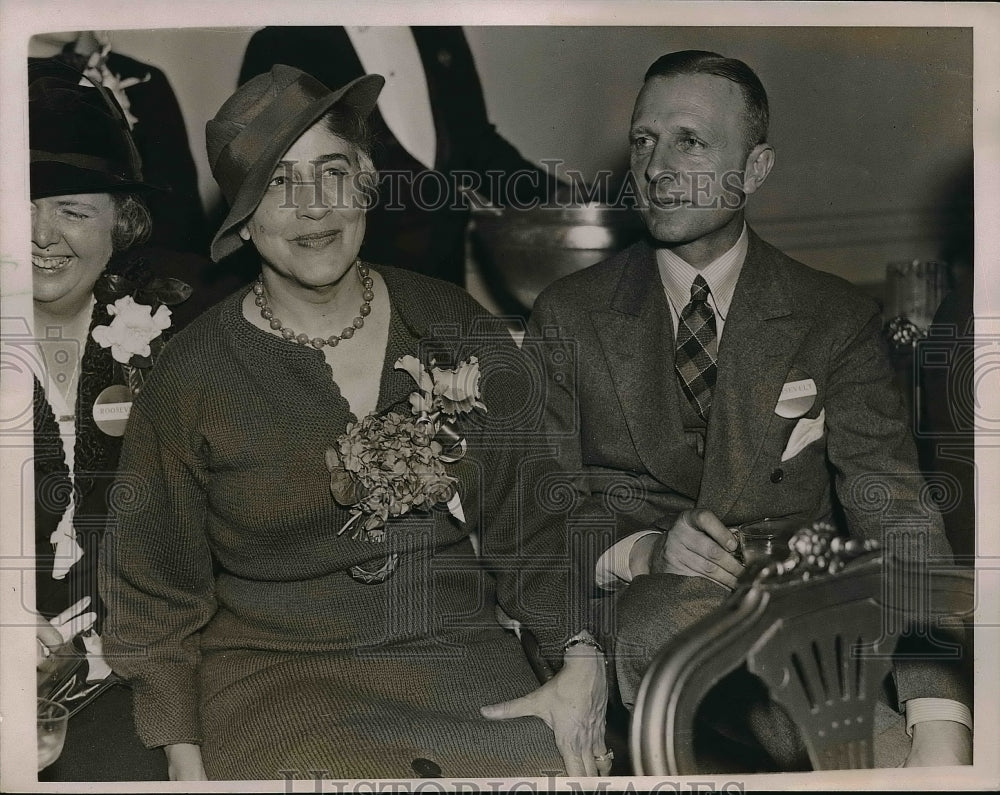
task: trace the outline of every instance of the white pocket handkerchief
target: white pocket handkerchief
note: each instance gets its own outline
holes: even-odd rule
[[[825,409],[822,409],[817,417],[812,419],[802,418],[795,425],[781,458],[782,462],[789,460],[795,456],[810,444],[823,436],[825,419]]]

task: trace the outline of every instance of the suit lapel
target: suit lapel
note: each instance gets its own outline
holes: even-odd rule
[[[415,26],[411,29],[421,60],[428,89],[428,94],[435,131],[436,150],[433,166],[440,169],[451,159],[451,143],[448,133],[448,125],[445,116],[445,109],[441,104],[450,96],[446,87],[441,84],[440,70],[444,67],[438,62],[439,55],[450,56],[447,44],[452,31],[448,28]]]
[[[697,497],[702,477],[702,461],[685,442],[677,391],[674,387],[671,365],[674,342],[669,306],[657,273],[654,252],[644,243],[632,248],[609,308],[592,312],[592,318],[636,452],[650,473],[658,480],[692,499]]]
[[[797,314],[788,281],[780,275],[774,257],[751,231],[746,261],[739,278],[719,349],[718,375],[706,438],[704,478],[698,503],[722,517],[730,510],[752,475],[766,477],[771,473],[752,473],[751,468],[775,418],[774,411],[780,392],[809,324],[809,319]]]

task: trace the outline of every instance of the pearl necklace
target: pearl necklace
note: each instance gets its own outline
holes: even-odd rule
[[[268,321],[271,329],[280,333],[284,339],[295,344],[310,345],[318,350],[327,345],[334,348],[342,340],[351,339],[357,330],[363,327],[365,318],[371,313],[371,302],[374,297],[373,280],[369,275],[369,267],[358,260],[355,264],[359,279],[363,288],[363,303],[359,310],[359,315],[353,319],[352,324],[344,328],[339,335],[334,334],[325,339],[320,337],[310,339],[308,335],[303,333],[298,334],[290,328],[283,326],[282,321],[275,317],[268,303],[261,277],[255,281],[252,288],[255,295],[254,303],[261,309],[261,317]]]

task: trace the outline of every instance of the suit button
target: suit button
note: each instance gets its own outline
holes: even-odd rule
[[[777,468],[772,471],[770,478],[771,482],[776,484],[782,482],[784,475],[782,468]]]

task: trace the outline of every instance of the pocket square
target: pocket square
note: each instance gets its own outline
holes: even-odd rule
[[[817,417],[812,419],[803,418],[798,421],[793,429],[781,458],[782,462],[789,460],[795,456],[810,444],[823,437],[825,418],[825,409],[822,409]]]

